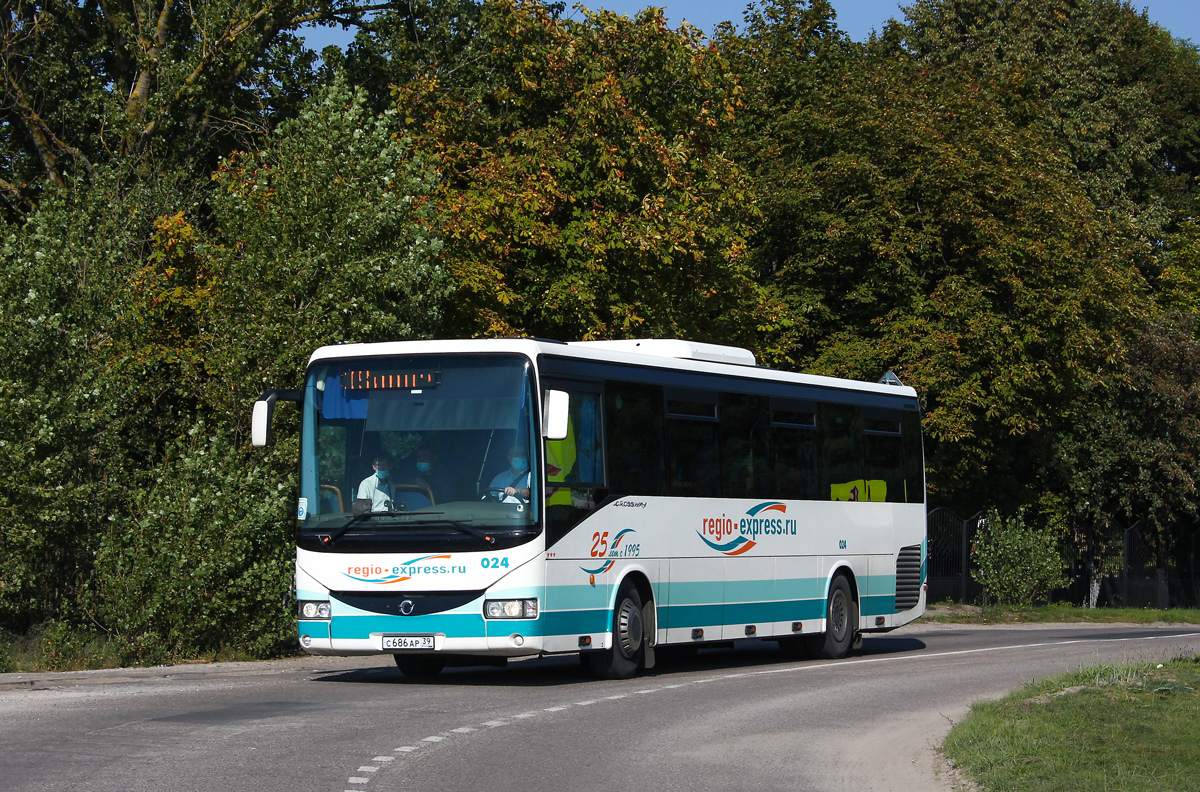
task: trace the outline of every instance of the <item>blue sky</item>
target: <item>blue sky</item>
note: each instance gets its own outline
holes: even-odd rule
[[[740,22],[747,0],[690,0],[686,2],[646,2],[642,0],[590,0],[582,4],[592,8],[603,8],[630,15],[649,5],[664,7],[669,21],[675,26],[685,20],[709,33],[721,20]],[[856,40],[864,41],[872,30],[880,30],[889,18],[903,19],[902,5],[894,0],[832,0],[837,13],[838,26]],[[1200,46],[1200,4],[1195,0],[1153,0],[1144,4],[1134,1],[1134,7],[1147,9],[1150,19],[1170,31],[1175,37],[1187,39]],[[353,35],[335,28],[315,28],[305,37],[309,47],[318,50],[329,44],[344,46]],[[568,0],[568,7],[574,4]]]

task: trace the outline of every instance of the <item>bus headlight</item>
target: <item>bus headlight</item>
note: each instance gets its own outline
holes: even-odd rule
[[[307,619],[311,620],[316,619],[325,620],[329,619],[331,614],[330,603],[327,601],[301,601],[298,603],[299,609],[299,617],[302,619]]]
[[[520,599],[486,600],[484,604],[484,613],[486,618],[493,619],[535,619],[538,615],[538,601],[535,597],[530,599]]]

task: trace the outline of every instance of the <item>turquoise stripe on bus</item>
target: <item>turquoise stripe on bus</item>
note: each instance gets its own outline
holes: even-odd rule
[[[538,620],[539,635],[582,635],[608,632],[611,628],[611,613],[606,609],[601,610],[586,610],[543,612]]]
[[[812,620],[824,617],[824,600],[791,600],[765,603],[741,603],[698,605],[673,605],[660,609],[660,626],[674,629],[723,624],[762,624],[767,622]]]
[[[330,636],[330,629],[329,622],[323,621],[298,621],[298,637],[308,636],[314,639],[328,639]]]
[[[872,596],[865,596],[860,599],[860,611],[862,616],[890,615],[895,613],[895,597],[893,593],[888,595]]]
[[[547,601],[545,604],[550,605],[557,610],[577,610],[609,607],[609,590],[607,586],[576,585],[565,585],[561,586],[548,586],[546,592]]]
[[[371,633],[443,633],[450,637],[486,637],[486,628],[482,613],[472,614],[441,613],[424,616],[395,616],[378,614],[360,615],[335,615],[331,621],[332,639],[368,639]]]
[[[829,580],[822,578],[802,578],[798,579],[769,580],[736,580],[714,581],[676,582],[668,584],[669,598],[672,605],[715,604],[723,600],[736,603],[745,603],[811,599],[824,600]],[[877,596],[872,592],[885,592],[894,597],[895,575],[879,575],[875,576],[862,576],[857,579],[862,597]]]

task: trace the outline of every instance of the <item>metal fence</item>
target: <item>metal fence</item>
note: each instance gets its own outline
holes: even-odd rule
[[[1165,563],[1160,564],[1153,535],[1148,537],[1139,524],[1126,528],[1109,523],[1105,533],[1122,538],[1119,571],[1100,578],[1099,605],[1155,608],[1200,607],[1200,530],[1176,531],[1172,542],[1164,554]],[[935,508],[928,513],[928,601],[982,602],[983,588],[971,575],[970,548],[984,516],[983,510],[965,518],[946,508]],[[1068,570],[1069,586],[1052,593],[1050,600],[1085,604],[1089,595],[1089,576],[1085,559],[1077,558],[1072,561]]]

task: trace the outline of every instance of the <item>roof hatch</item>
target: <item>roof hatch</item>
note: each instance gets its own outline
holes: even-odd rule
[[[662,357],[747,366],[755,366],[756,362],[753,352],[743,348],[719,345],[675,339],[634,339],[628,340],[573,342],[568,345],[596,348]]]

